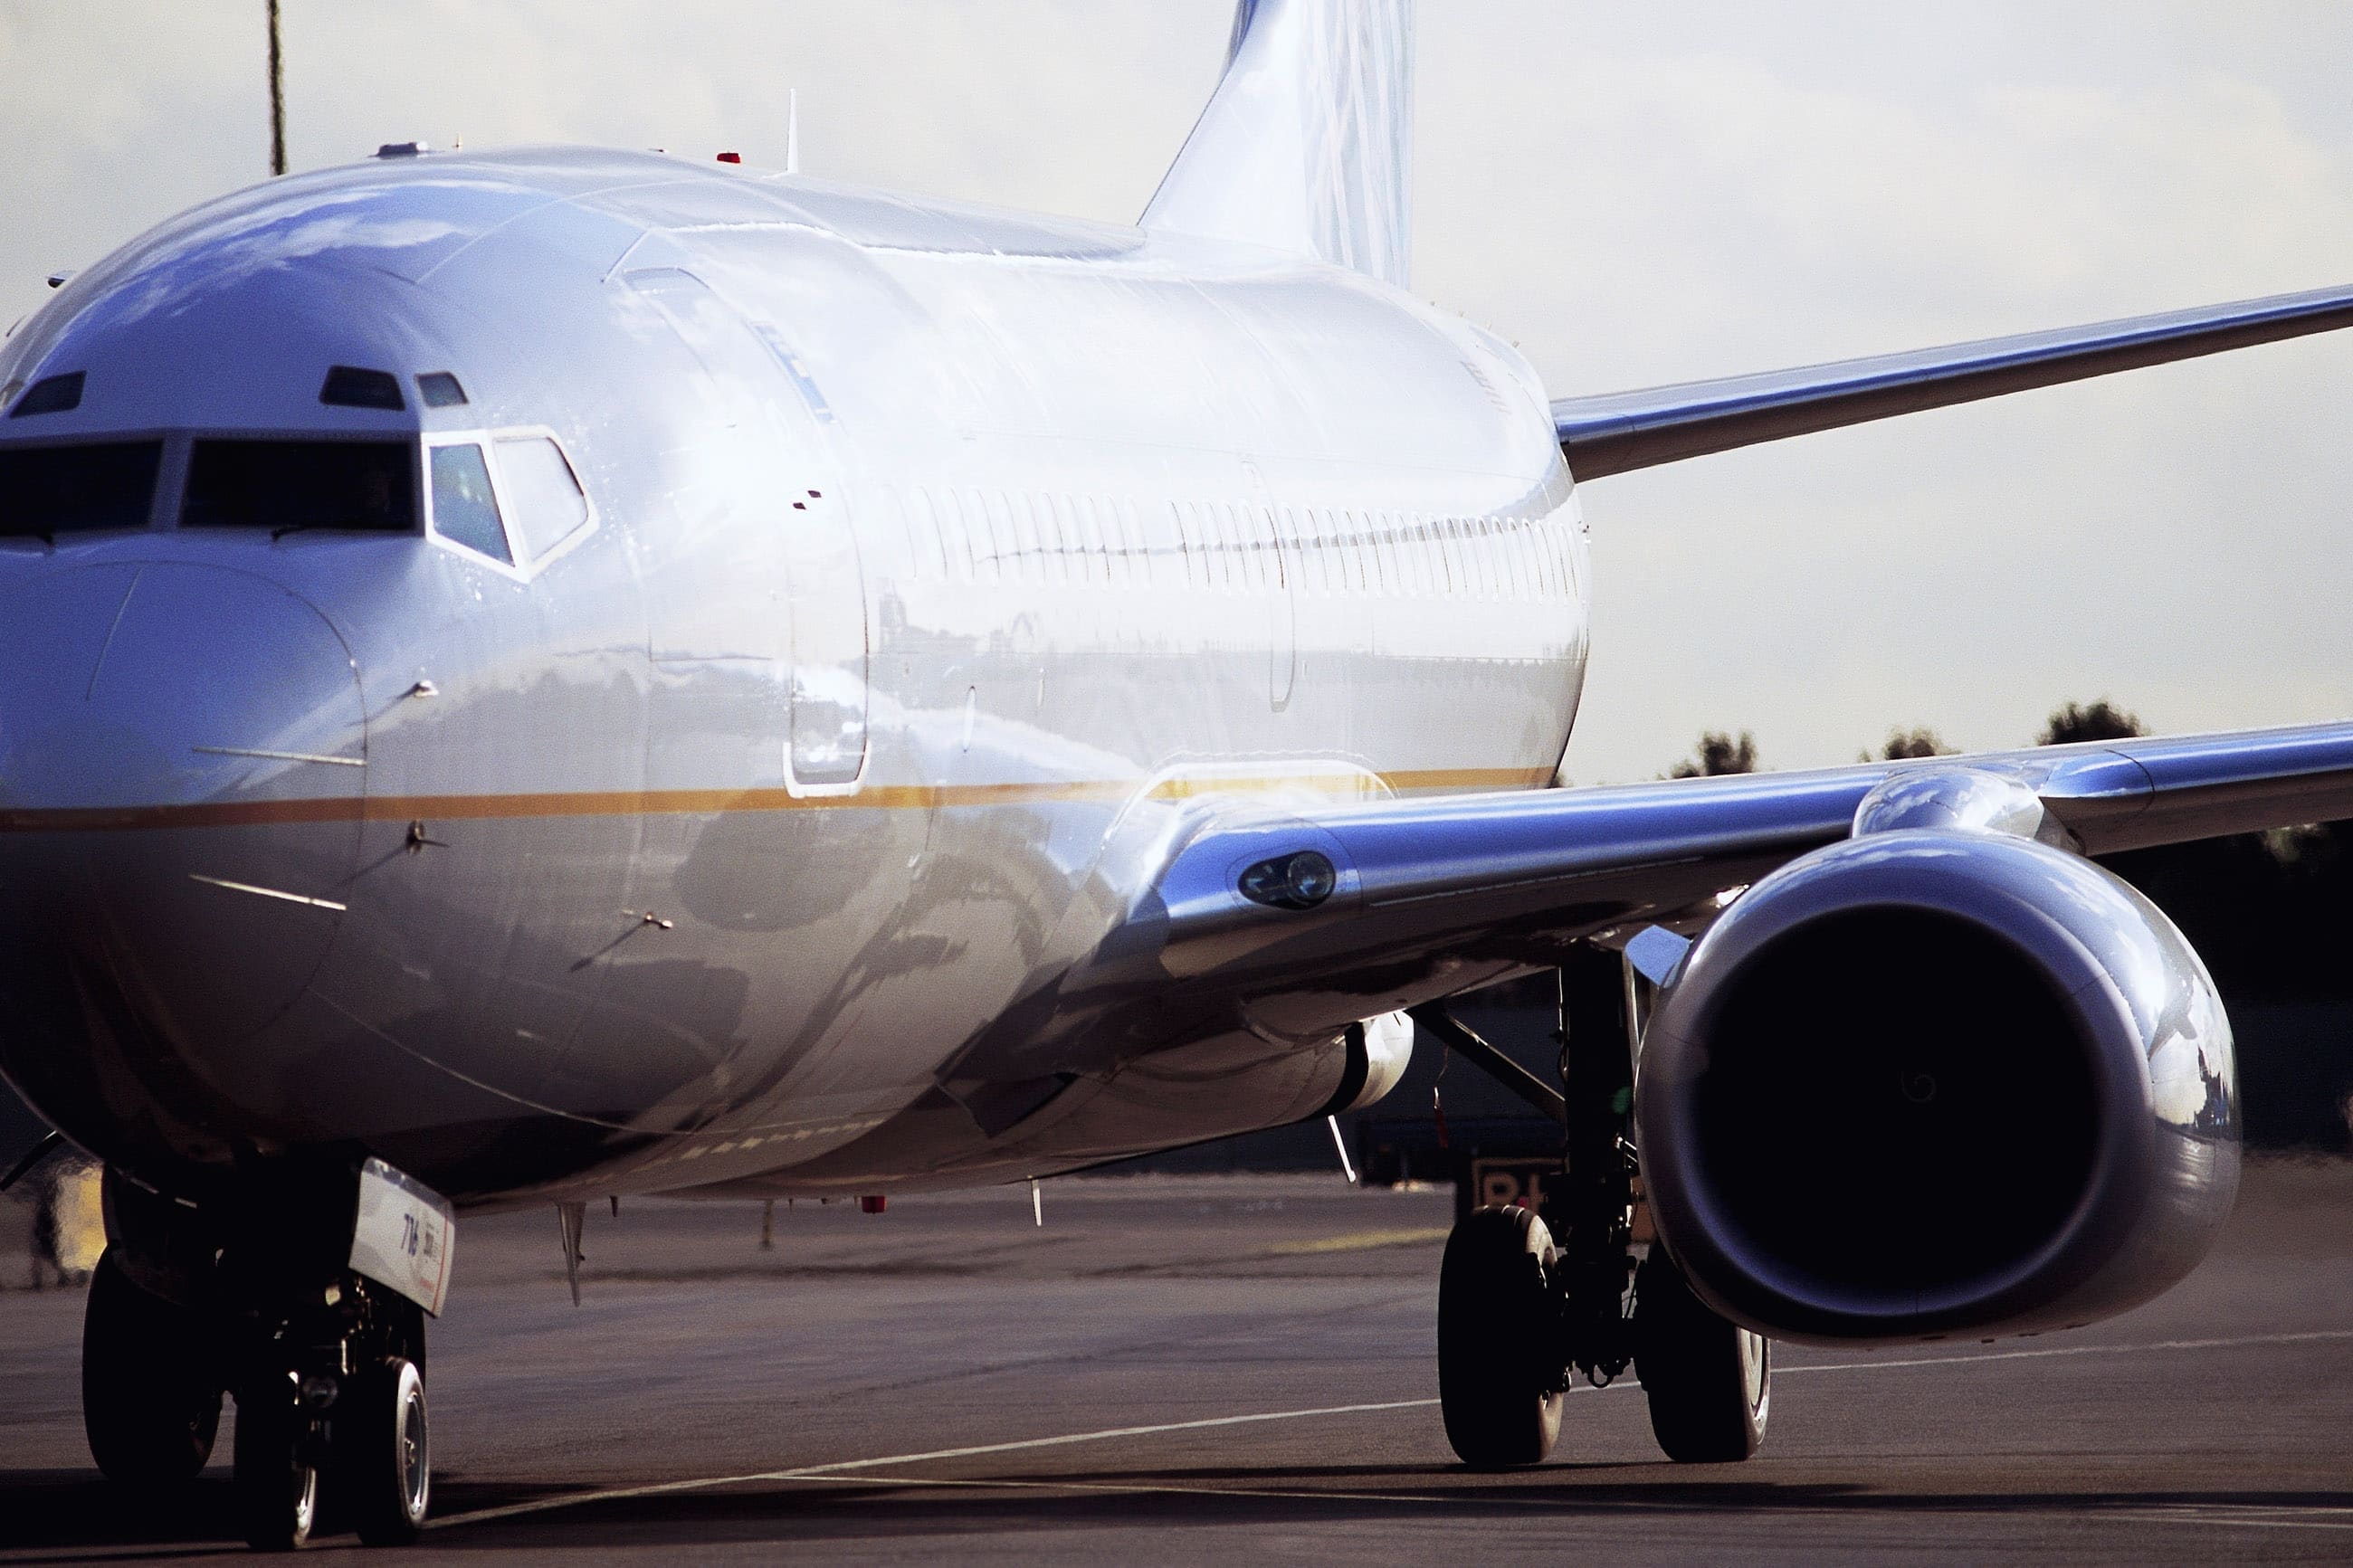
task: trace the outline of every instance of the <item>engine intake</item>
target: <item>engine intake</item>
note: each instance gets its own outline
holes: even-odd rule
[[[1646,1185],[1662,1238],[1710,1304],[1753,1329],[1784,1339],[1851,1343],[2033,1331],[2092,1321],[2150,1299],[2196,1266],[2231,1208],[2239,1172],[2234,1069],[2229,1023],[2202,963],[2162,911],[2101,868],[2050,845],[1996,833],[1912,829],[1868,835],[1814,853],[1758,883],[1690,951],[1660,999],[1641,1050],[1636,1104]]]

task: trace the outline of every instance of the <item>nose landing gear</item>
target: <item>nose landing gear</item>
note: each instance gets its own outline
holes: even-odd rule
[[[236,1394],[237,1407],[233,1483],[237,1513],[244,1537],[257,1550],[297,1549],[327,1522],[353,1528],[366,1544],[403,1544],[417,1539],[429,1501],[429,1440],[424,1387],[424,1315],[415,1305],[352,1277],[325,1291],[321,1311],[304,1310],[248,1342]]]
[[[1484,1469],[1535,1465],[1547,1455],[1558,1433],[1563,1398],[1578,1372],[1601,1387],[1632,1365],[1641,1382],[1657,1442],[1677,1462],[1722,1462],[1750,1458],[1761,1446],[1769,1409],[1770,1348],[1765,1339],[1717,1315],[1698,1299],[1662,1247],[1635,1242],[1634,1150],[1627,1136],[1642,999],[1638,976],[1614,954],[1584,951],[1560,971],[1560,1094],[1437,1007],[1415,1010],[1416,1021],[1563,1127],[1563,1180],[1547,1191],[1542,1215],[1522,1207],[1477,1209],[1449,1237],[1440,1280],[1439,1354],[1441,1412],[1451,1446],[1466,1464]]]
[[[353,1529],[367,1545],[413,1542],[426,1519],[430,1486],[424,1308],[419,1296],[381,1282],[404,1277],[387,1251],[425,1260],[437,1302],[448,1259],[448,1214],[404,1207],[404,1194],[423,1191],[401,1177],[332,1158],[253,1172],[245,1185],[222,1188],[208,1205],[174,1200],[110,1171],[106,1200],[111,1243],[94,1272],[83,1350],[84,1415],[92,1454],[110,1480],[158,1494],[197,1475],[212,1454],[224,1390],[237,1402],[231,1500],[239,1531],[256,1550],[290,1550],[328,1530]]]
[[[318,1521],[322,1435],[303,1401],[298,1381],[290,1375],[281,1380],[257,1378],[237,1389],[233,1476],[235,1510],[242,1535],[256,1551],[285,1551],[303,1546]]]
[[[394,1356],[360,1376],[345,1395],[352,1403],[341,1437],[336,1494],[348,1500],[353,1525],[362,1542],[371,1545],[406,1544],[420,1532],[429,1502],[429,1447],[423,1375],[416,1363]]]

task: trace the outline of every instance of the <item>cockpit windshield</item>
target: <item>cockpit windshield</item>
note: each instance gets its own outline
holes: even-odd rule
[[[53,446],[0,446],[0,537],[36,538],[51,541],[60,533],[147,528],[164,447],[159,440]]]
[[[417,449],[413,442],[378,441],[199,438],[194,443],[180,519],[182,528],[249,528],[279,534],[311,529],[417,532]]]

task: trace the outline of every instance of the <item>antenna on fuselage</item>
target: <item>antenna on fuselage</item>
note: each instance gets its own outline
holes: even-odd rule
[[[796,176],[799,172],[799,139],[797,115],[797,89],[794,89],[788,91],[788,116],[786,174]]]
[[[267,0],[268,34],[268,66],[270,111],[270,173],[275,177],[287,173],[280,0]]]

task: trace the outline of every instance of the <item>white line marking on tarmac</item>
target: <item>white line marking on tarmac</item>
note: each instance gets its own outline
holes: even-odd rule
[[[1109,1429],[901,1455],[840,1461],[764,1472],[684,1480],[575,1494],[472,1511],[431,1521],[437,1527],[472,1523],[575,1506],[751,1483],[823,1479],[865,1469],[1156,1435],[1343,1415],[1386,1412],[1435,1406],[1437,1399],[1425,1398],[1236,1415]]]
[[[1862,1371],[1915,1367],[1958,1365],[2030,1359],[2209,1349],[2353,1340],[2353,1329],[2252,1336],[2185,1340],[2126,1345],[2076,1345],[1897,1360],[1775,1366],[1776,1374]]]
[[[1053,1489],[1189,1490],[1185,1489],[1127,1486],[1113,1488],[1045,1480],[955,1481],[859,1476],[856,1472],[920,1463],[1169,1434],[1337,1415],[1380,1413],[1436,1406],[1438,1399],[1423,1398],[1242,1415],[1105,1429],[997,1443],[576,1493],[459,1513],[427,1521],[434,1529],[473,1524],[605,1502],[622,1501],[741,1485],[839,1479],[898,1485],[989,1486]],[[1778,1367],[1780,1374],[1856,1372],[2058,1357],[2201,1350],[2353,1340],[2353,1329],[2115,1345],[2063,1346],[1940,1357]],[[2098,1516],[2267,1528],[2353,1529],[2353,1523],[2293,1515],[2260,1518],[2193,1511],[2198,1504],[2092,1510]],[[1440,1499],[1406,1494],[1248,1491],[1238,1489],[1198,1489],[1205,1494],[1352,1500],[1451,1501],[1495,1500],[1482,1489]]]
[[[1402,1503],[1426,1505],[1460,1503],[1469,1499],[1489,1500],[1478,1493],[1434,1494],[1337,1491],[1073,1481],[1049,1479],[953,1479],[865,1475],[834,1476],[786,1475],[780,1479],[914,1489],[939,1488],[1052,1490],[1120,1494],[1246,1498],[1259,1500]],[[1514,1498],[1504,1500],[1514,1506],[1576,1507],[1570,1499],[1556,1505],[1535,1500]]]
[[[2326,1517],[2296,1517],[2306,1510],[2316,1515],[2344,1515],[2348,1510],[2324,1507],[2305,1510],[2242,1504],[2185,1504],[2097,1510],[2097,1517],[2164,1523],[2206,1524],[2235,1528],[2320,1530],[2342,1531],[2353,1531],[2353,1520]]]

